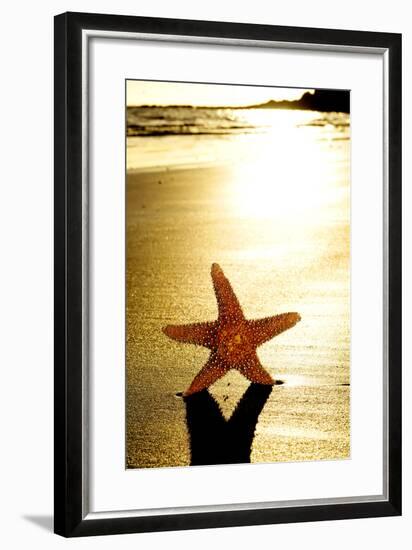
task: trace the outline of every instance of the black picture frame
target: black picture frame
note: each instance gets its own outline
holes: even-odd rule
[[[55,219],[55,373],[55,453],[54,528],[56,533],[67,537],[109,534],[313,521],[401,515],[401,121],[401,34],[199,21],[82,13],[65,13],[55,17],[54,27],[55,163],[54,167],[55,191],[54,197]],[[387,304],[387,320],[388,334],[387,427],[388,431],[387,498],[381,501],[361,502],[224,511],[177,513],[166,515],[125,516],[108,519],[87,516],[85,509],[85,476],[82,449],[84,438],[84,370],[83,352],[84,264],[84,230],[82,204],[82,169],[83,155],[82,132],[82,30],[96,30],[181,36],[280,42],[286,44],[316,45],[327,49],[339,46],[376,49],[386,54],[389,71],[387,83],[388,103],[387,129],[388,143],[387,171],[388,187],[387,261],[388,267]]]

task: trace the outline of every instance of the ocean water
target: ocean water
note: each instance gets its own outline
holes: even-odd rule
[[[288,137],[326,142],[348,140],[350,132],[349,114],[341,113],[321,113],[312,111],[252,108],[247,109],[176,107],[128,107],[127,112],[127,166],[129,171],[143,169],[182,165],[193,166],[209,163],[225,163],[229,161],[238,161],[240,154],[242,159],[254,160],[266,152],[273,142]]]
[[[210,463],[348,459],[350,455],[350,120],[347,114],[261,109],[202,109],[134,108],[128,111],[127,161],[127,290],[126,403],[127,417],[126,466],[130,468],[181,466]],[[211,263],[218,262],[231,282],[247,318],[253,319],[290,311],[300,312],[301,323],[258,348],[261,363],[279,383],[272,388],[255,387],[234,370],[196,398],[185,401],[179,396],[207,360],[208,349],[170,341],[162,332],[162,326],[214,320],[218,314],[210,273]],[[230,449],[222,453],[225,441],[231,441]]]

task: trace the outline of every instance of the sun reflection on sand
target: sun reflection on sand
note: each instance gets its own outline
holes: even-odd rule
[[[241,216],[253,218],[269,218],[279,223],[289,222],[298,229],[306,224],[318,223],[318,217],[329,215],[325,207],[333,204],[337,199],[336,190],[330,183],[337,176],[323,161],[324,153],[321,145],[314,140],[312,134],[302,134],[299,128],[293,127],[288,133],[279,135],[273,128],[262,140],[261,147],[256,146],[255,157],[236,164],[234,168],[232,185],[233,203],[234,211]]]

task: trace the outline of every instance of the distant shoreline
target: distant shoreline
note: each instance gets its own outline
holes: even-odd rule
[[[212,110],[227,109],[235,110],[256,109],[277,109],[306,110],[324,112],[335,112],[350,113],[350,92],[343,90],[317,90],[313,94],[307,91],[299,100],[270,100],[264,103],[244,106],[207,106],[185,105],[144,105],[128,106],[128,108],[161,108],[170,109],[183,108],[196,110],[197,109],[208,109]]]

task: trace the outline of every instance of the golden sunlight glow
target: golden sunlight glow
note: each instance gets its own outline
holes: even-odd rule
[[[265,134],[256,150],[256,156],[235,169],[233,196],[233,203],[239,215],[254,218],[276,217],[278,219],[302,219],[302,216],[313,219],[314,210],[321,210],[329,200],[328,183],[329,174],[325,174],[325,163],[320,162],[322,151],[311,135],[290,124],[290,120],[294,113],[290,111],[274,111],[270,113],[254,113],[260,116],[265,115],[269,126],[273,122],[269,131]],[[302,112],[295,115],[302,119]]]

